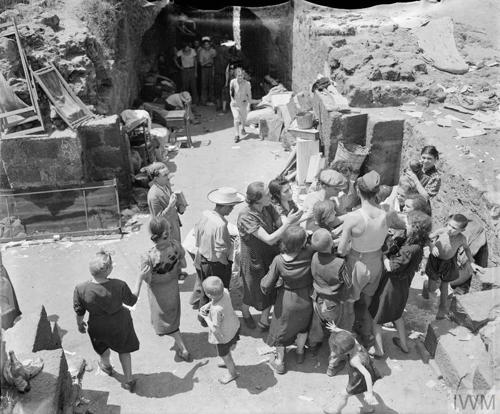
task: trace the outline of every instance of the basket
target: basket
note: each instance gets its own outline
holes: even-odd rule
[[[312,112],[299,112],[296,117],[298,129],[309,129],[312,127],[313,123],[313,116]]]
[[[353,172],[359,172],[360,169],[364,161],[370,152],[370,148],[362,146],[355,144],[344,144],[341,140],[338,145],[334,160],[333,162],[340,161],[340,160],[348,162],[351,165]]]

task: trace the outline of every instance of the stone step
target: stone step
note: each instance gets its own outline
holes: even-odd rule
[[[496,289],[470,293],[463,295],[457,295],[453,297],[450,308],[451,317],[453,321],[469,329],[475,333],[490,321],[494,320],[500,313],[500,290]]]
[[[457,325],[447,320],[431,321],[424,343],[429,352],[434,358],[447,384],[457,391],[472,390],[479,392],[485,392],[494,386],[494,379],[493,362],[491,356],[486,350],[485,346],[479,335],[475,335],[465,327]]]

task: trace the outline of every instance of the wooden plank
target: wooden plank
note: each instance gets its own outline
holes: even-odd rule
[[[283,169],[279,175],[285,175],[286,173],[296,161],[296,157],[297,151],[295,147],[291,152]]]
[[[319,153],[315,154],[310,157],[309,164],[305,181],[307,183],[312,183],[315,179],[319,171],[319,167],[321,158],[321,154]]]
[[[289,181],[293,180],[296,176],[297,173],[298,172],[294,171],[285,176],[285,180],[288,181]]]
[[[27,136],[33,133],[38,132],[43,132],[45,131],[43,127],[40,126],[28,129],[6,134],[3,135],[3,138],[14,138],[16,137]]]
[[[14,115],[18,115],[24,113],[32,111],[32,112],[36,112],[34,107],[33,106],[29,106],[25,108],[22,108],[12,111],[1,113],[0,114],[0,119],[6,118]]]
[[[299,138],[297,138],[296,146],[297,150],[297,178],[296,180],[299,185],[303,185],[306,179],[308,170],[310,157],[315,154],[319,153],[319,141],[306,140]]]

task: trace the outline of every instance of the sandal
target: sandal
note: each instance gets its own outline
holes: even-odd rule
[[[399,337],[393,337],[392,340],[393,344],[400,349],[402,353],[408,354],[409,352],[409,350],[404,350],[402,346],[401,341]]]
[[[126,382],[122,384],[122,389],[123,387],[126,391],[127,390],[132,393],[134,392],[137,380],[133,379],[133,380]]]
[[[239,375],[239,373],[235,373],[237,374],[233,376],[230,376],[218,378],[218,382],[224,385],[225,385],[232,381],[237,379]]]
[[[102,371],[106,374],[110,376],[112,376],[113,372],[113,366],[109,365],[110,366],[105,366],[100,362],[102,361],[98,361],[98,365],[101,370]]]
[[[191,361],[191,357],[190,353],[186,350],[182,351],[178,350],[176,352],[176,356],[180,358],[182,360],[186,362],[190,362]]]
[[[286,373],[286,367],[284,362],[280,363],[278,363],[276,362],[276,358],[274,358],[269,361],[269,364],[276,374],[282,375]]]

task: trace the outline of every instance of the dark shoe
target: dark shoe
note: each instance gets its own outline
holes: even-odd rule
[[[426,281],[424,281],[421,295],[424,299],[428,300],[429,298],[428,282]]]
[[[343,360],[336,364],[337,365],[331,366],[329,365],[327,369],[327,375],[331,377],[335,376],[343,370],[346,364],[346,362],[347,361]]]
[[[113,368],[110,364],[110,366],[105,366],[100,362],[102,361],[98,361],[98,365],[101,370],[105,373],[110,376],[112,376],[113,372]]]
[[[268,362],[276,374],[282,375],[286,373],[286,368],[284,362],[282,363],[277,363],[275,357]]]
[[[136,381],[135,379],[128,382],[123,383],[122,386],[125,390],[127,390],[132,393],[134,392],[137,380]]]
[[[393,337],[392,340],[393,344],[399,348],[403,353],[408,354],[409,352],[409,350],[404,350],[402,346],[401,341],[399,337]]]
[[[297,364],[303,364],[305,359],[305,352],[299,353],[300,352],[296,352],[296,358]]]
[[[267,324],[265,324],[260,321],[257,324],[258,327],[260,331],[264,332],[269,330],[270,326]]]
[[[240,141],[240,137],[239,136],[235,136],[234,141],[235,143],[239,143]]]
[[[245,317],[243,318],[246,326],[250,329],[255,329],[256,327],[256,326],[255,322],[251,316],[247,317]]]

